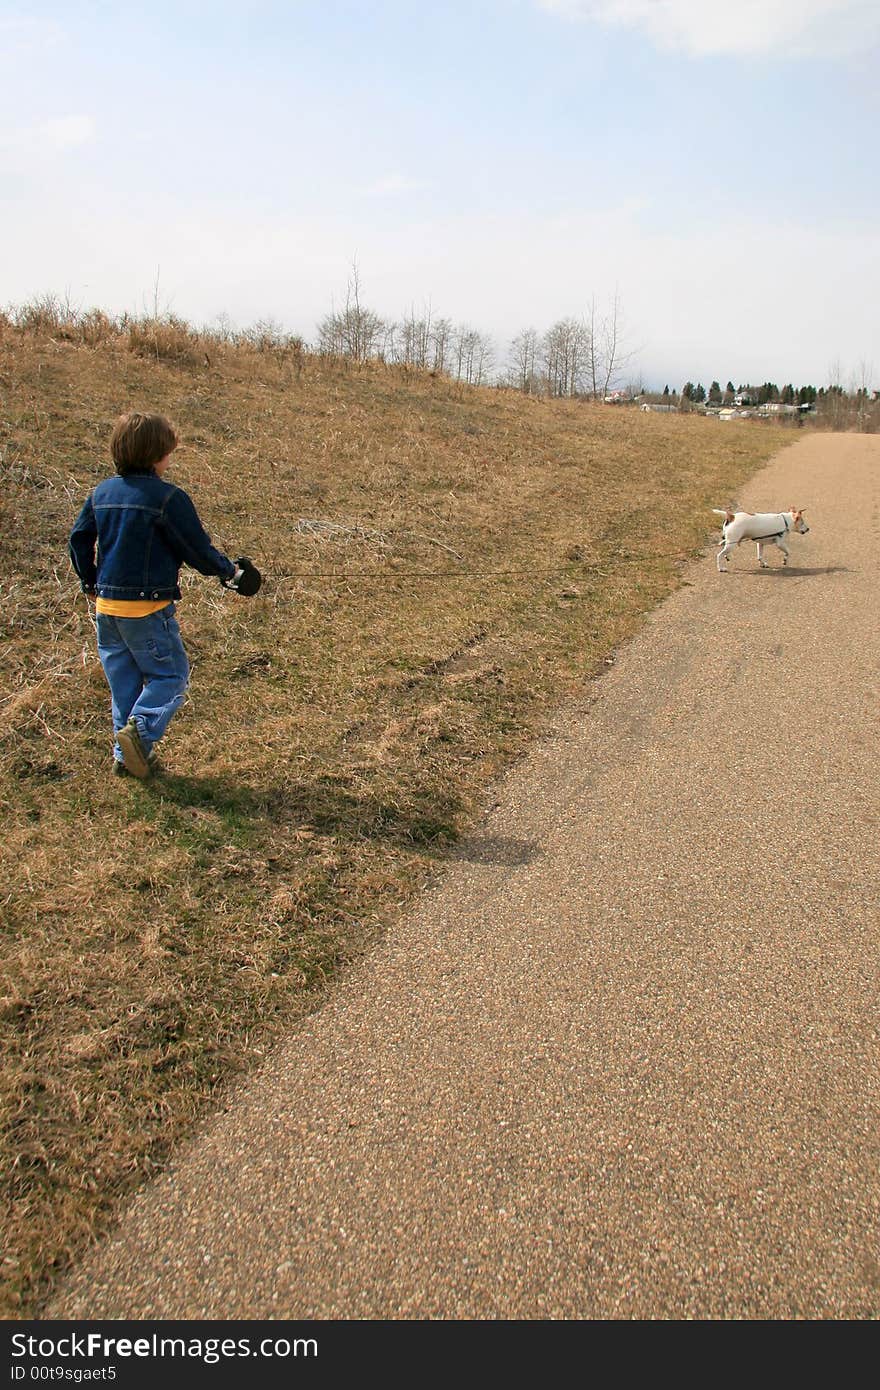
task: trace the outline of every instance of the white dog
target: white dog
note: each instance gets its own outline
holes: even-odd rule
[[[725,518],[722,528],[723,542],[717,556],[717,567],[719,572],[727,572],[724,562],[735,546],[748,539],[756,542],[758,563],[764,569],[767,565],[763,557],[763,545],[768,542],[776,545],[783,553],[783,564],[787,565],[790,552],[785,542],[790,531],[805,535],[810,529],[804,519],[804,509],[792,509],[784,512],[754,514],[739,510],[713,508],[713,512]]]

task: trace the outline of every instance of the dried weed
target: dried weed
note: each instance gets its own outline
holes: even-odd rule
[[[0,775],[6,808],[2,844],[2,1126],[6,1255],[0,1310],[6,1317],[36,1316],[56,1276],[109,1221],[128,1193],[158,1170],[232,1076],[258,1062],[273,1039],[319,1001],[325,980],[366,949],[448,853],[487,795],[492,780],[530,742],[557,703],[578,696],[612,650],[676,582],[682,561],[706,543],[710,508],[790,438],[774,426],[722,431],[711,421],[533,400],[504,391],[464,389],[437,377],[326,362],[285,343],[205,345],[178,328],[178,351],[131,351],[134,339],[97,322],[75,339],[59,337],[58,306],[43,304],[33,323],[5,320],[0,338],[2,522],[7,549],[0,572]],[[146,785],[110,777],[109,701],[95,652],[92,619],[66,562],[66,536],[86,490],[108,471],[107,440],[116,415],[135,406],[168,412],[183,434],[172,476],[190,491],[219,546],[255,557],[266,577],[261,595],[247,603],[199,576],[186,575],[180,616],[194,671],[189,700],[167,736],[166,775]]]

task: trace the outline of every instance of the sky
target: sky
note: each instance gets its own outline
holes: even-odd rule
[[[699,381],[880,386],[880,179],[878,175],[880,11],[874,0],[487,0],[265,0],[131,4],[0,0],[0,305],[18,305],[47,292],[116,314],[160,309],[209,327],[222,315],[242,329],[266,318],[314,343],[321,316],[342,305],[356,266],[362,303],[390,320],[428,310],[491,336],[502,367],[512,338],[530,326],[542,334],[559,318],[610,312],[615,299],[627,361],[624,377],[654,390]]]

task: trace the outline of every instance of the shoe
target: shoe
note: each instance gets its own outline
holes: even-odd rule
[[[116,741],[122,753],[125,767],[130,774],[142,780],[147,778],[152,774],[147,754],[144,748],[136,725],[134,720],[129,720],[127,724],[117,732]]]
[[[157,776],[162,775],[164,769],[155,752],[151,750],[147,757],[147,760],[151,776]],[[112,773],[115,777],[129,777],[131,774],[123,761],[113,758]]]

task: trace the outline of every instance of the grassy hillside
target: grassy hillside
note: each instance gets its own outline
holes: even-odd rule
[[[356,370],[293,352],[229,347],[166,361],[129,333],[97,334],[93,346],[0,322],[0,466],[3,498],[0,627],[0,779],[5,809],[2,845],[2,1170],[5,1249],[0,1314],[36,1314],[55,1276],[112,1217],[123,1197],[156,1171],[233,1075],[254,1066],[283,1028],[319,1002],[327,977],[376,939],[468,826],[496,776],[540,730],[549,709],[582,693],[609,653],[676,582],[682,562],[716,533],[710,511],[792,436],[780,428],[543,401],[375,366]],[[110,778],[109,703],[87,604],[67,564],[66,535],[88,489],[110,470],[106,444],[116,415],[132,407],[169,413],[183,436],[169,476],[190,491],[215,542],[230,554],[251,554],[266,576],[260,596],[246,601],[187,571],[179,617],[194,669],[190,697],[162,745],[167,774],[147,784]]]

